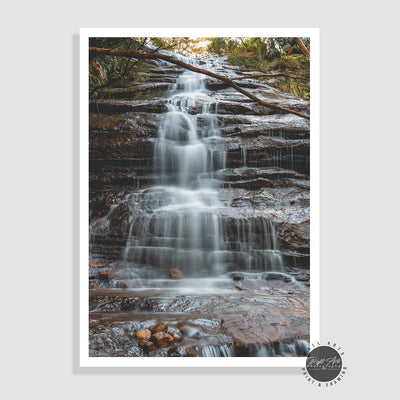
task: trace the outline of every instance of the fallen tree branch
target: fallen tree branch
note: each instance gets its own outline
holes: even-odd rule
[[[101,48],[89,47],[89,56],[104,55],[135,58],[138,59],[157,59],[166,61],[192,71],[203,74],[222,81],[254,101],[265,106],[285,112],[294,114],[309,120],[310,116],[294,110],[264,101],[237,85],[233,80],[226,77],[207,70],[202,69],[186,63],[171,56],[157,53],[150,53],[134,50],[118,50]]]

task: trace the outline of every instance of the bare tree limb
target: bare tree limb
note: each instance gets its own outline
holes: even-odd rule
[[[140,59],[160,59],[192,71],[203,74],[222,81],[254,101],[264,106],[285,112],[294,114],[309,120],[310,116],[294,110],[264,101],[237,85],[233,80],[226,77],[207,70],[202,69],[190,64],[188,64],[171,56],[157,53],[151,53],[134,50],[118,50],[101,48],[89,47],[89,52],[91,56],[102,55],[129,57]]]

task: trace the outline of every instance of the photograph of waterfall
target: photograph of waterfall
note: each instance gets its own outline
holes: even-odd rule
[[[290,366],[302,365],[313,341],[318,339],[319,320],[318,313],[318,146],[318,32],[311,29],[293,29],[287,35],[284,29],[232,30],[232,35],[221,37],[206,29],[186,30],[177,36],[171,29],[165,33],[154,30],[82,29],[81,34],[81,85],[83,104],[81,120],[81,236],[88,239],[81,242],[81,365],[138,366],[142,365],[209,366],[235,365]]]

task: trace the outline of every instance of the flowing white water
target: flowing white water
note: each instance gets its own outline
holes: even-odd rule
[[[202,356],[205,357],[233,357],[234,355],[233,346],[223,345],[219,346],[209,345],[205,347],[204,347],[202,351]]]
[[[170,268],[177,268],[183,271],[185,277],[199,277],[218,276],[230,270],[281,270],[283,266],[281,253],[279,252],[273,224],[259,218],[246,217],[232,218],[219,199],[219,183],[214,177],[216,170],[220,179],[226,166],[226,150],[218,150],[211,145],[221,141],[221,128],[218,121],[218,105],[205,87],[205,76],[187,70],[179,76],[176,82],[170,86],[168,93],[168,110],[162,118],[154,151],[153,171],[156,175],[154,188],[141,191],[141,195],[150,199],[154,197],[154,191],[165,200],[161,206],[150,212],[137,213],[133,219],[123,259],[127,265],[147,272],[147,277],[162,278]],[[220,67],[220,60],[210,60],[205,68],[212,70]],[[244,161],[246,164],[246,153],[244,152]]]
[[[310,345],[308,341],[300,340],[295,343],[291,344],[281,343],[270,346],[262,345],[254,345],[250,347],[249,351],[249,355],[255,357],[265,357],[288,356],[293,356],[304,357],[309,353],[310,349]]]

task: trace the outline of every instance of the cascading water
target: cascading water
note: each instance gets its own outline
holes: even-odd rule
[[[158,123],[157,138],[147,135],[145,141],[153,146],[152,160],[141,166],[142,154],[138,151],[133,158],[135,187],[130,194],[119,192],[117,201],[99,218],[95,218],[91,224],[91,254],[93,262],[89,272],[92,278],[90,347],[93,355],[130,356],[272,357],[303,356],[310,350],[307,340],[308,287],[301,282],[308,278],[297,271],[295,276],[289,263],[284,265],[276,230],[271,218],[281,221],[279,215],[291,201],[285,198],[295,189],[273,184],[259,190],[239,184],[257,180],[257,173],[290,173],[279,169],[282,159],[282,150],[262,145],[259,150],[252,139],[243,135],[233,138],[228,136],[233,93],[221,95],[219,90],[209,91],[206,76],[187,71],[176,77],[176,68],[172,76],[177,80],[170,85],[166,95],[166,113],[143,117]],[[179,336],[173,346],[156,348],[150,351],[142,346],[133,334],[143,329],[153,329],[158,322],[168,323],[170,333],[175,332]],[[203,68],[233,77],[236,73],[224,61],[209,58]],[[169,279],[171,269],[181,270],[184,280]],[[196,60],[185,58],[186,63],[197,64]],[[162,65],[163,74],[172,66]],[[125,244],[121,264],[120,249]],[[131,161],[130,149],[125,156]],[[292,164],[296,157],[292,150]],[[260,207],[259,192],[263,200]]]
[[[124,254],[125,266],[139,269],[139,274],[148,278],[156,278],[165,277],[165,273],[172,268],[179,268],[186,277],[206,278],[220,275],[233,270],[257,271],[270,270],[281,270],[283,265],[273,224],[260,218],[229,218],[226,207],[219,200],[219,182],[215,177],[216,171],[220,179],[226,166],[226,149],[219,150],[217,145],[221,140],[221,129],[218,123],[218,103],[209,96],[209,92],[206,88],[204,76],[187,70],[169,87],[167,110],[162,119],[158,133],[158,138],[155,144],[153,169],[155,180],[153,188],[140,192],[146,198],[153,198],[155,192],[165,200],[160,207],[150,212],[141,212],[134,216]],[[206,68],[212,70],[218,66],[218,60],[211,60]]]

